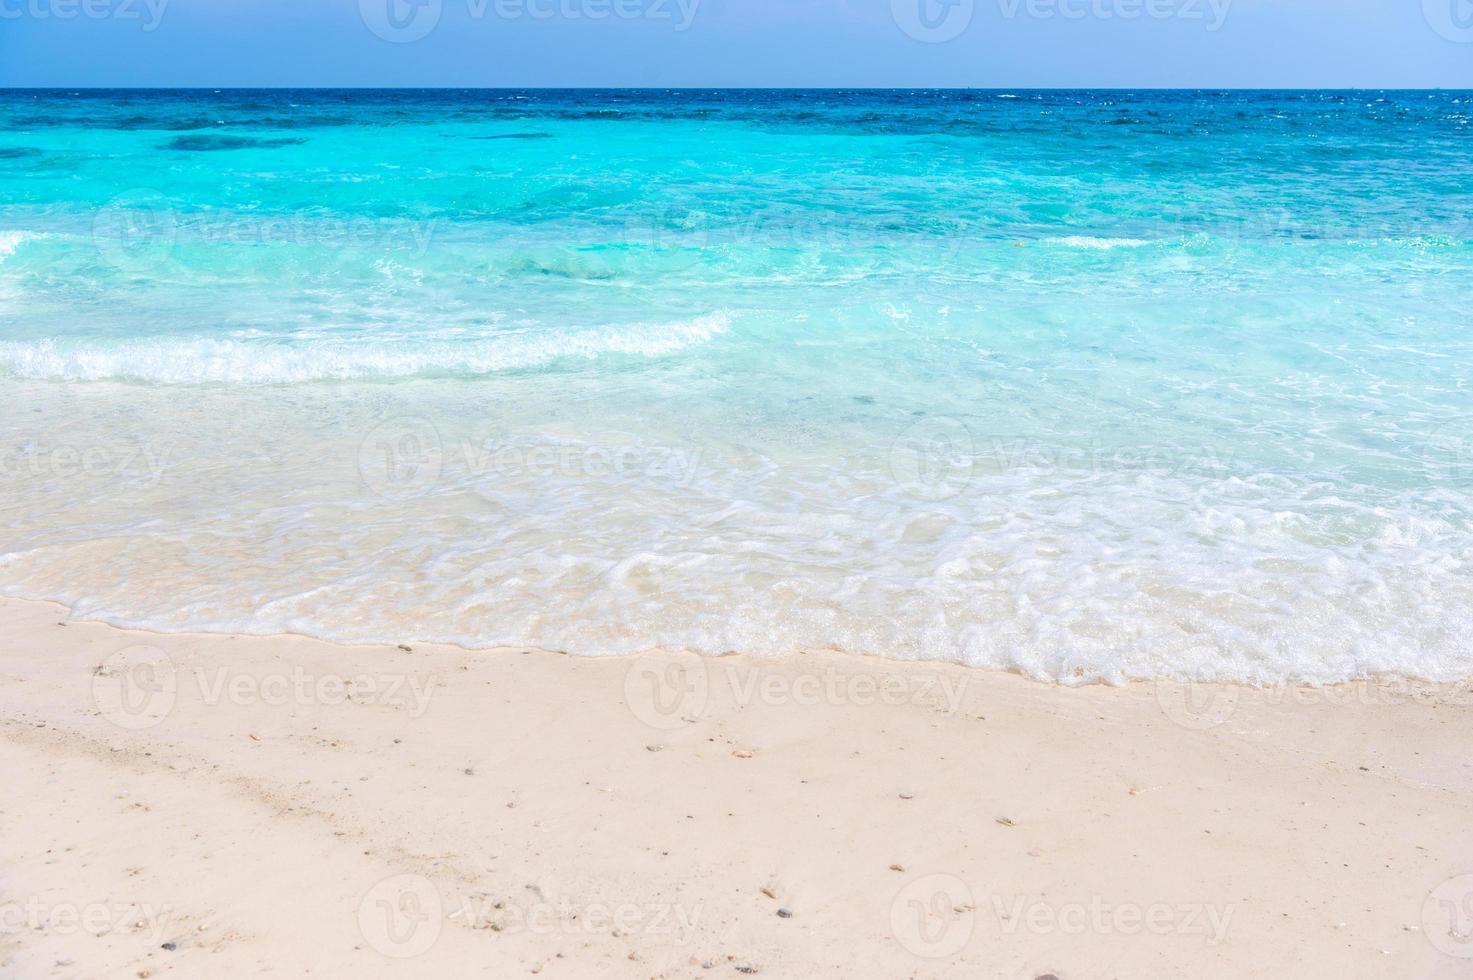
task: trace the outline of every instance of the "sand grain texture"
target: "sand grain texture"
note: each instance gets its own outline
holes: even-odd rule
[[[404,640],[409,647],[343,647],[298,637],[159,636],[68,620],[59,605],[0,603],[0,760],[8,785],[0,806],[0,977],[265,976],[970,978],[1088,980],[1137,977],[1456,978],[1473,972],[1473,944],[1439,934],[1434,888],[1473,871],[1473,767],[1466,747],[1473,706],[1456,688],[1354,685],[1320,692],[1200,688],[1190,709],[1174,685],[1065,689],[998,674],[814,652],[777,661],[654,654],[641,658],[582,658],[536,651],[467,651]],[[156,717],[112,698],[143,648],[163,652]],[[335,680],[371,678],[348,698]]]

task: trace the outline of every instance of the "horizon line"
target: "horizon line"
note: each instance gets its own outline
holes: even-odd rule
[[[1236,92],[1473,92],[1473,87],[1425,86],[1298,86],[1286,87],[1264,86],[968,86],[792,86],[726,85],[722,86],[662,85],[623,86],[617,85],[425,85],[421,86],[327,85],[22,85],[0,84],[0,91],[206,91],[210,92],[275,90],[286,91],[561,91],[729,92],[750,91],[834,92]]]

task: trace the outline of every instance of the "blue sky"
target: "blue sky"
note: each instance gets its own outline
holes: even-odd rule
[[[343,85],[348,86],[870,86],[1473,87],[1473,0],[0,0],[0,85],[119,86]]]

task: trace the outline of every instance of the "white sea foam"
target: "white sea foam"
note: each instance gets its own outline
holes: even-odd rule
[[[1154,243],[1146,240],[1127,238],[1105,238],[1089,236],[1068,236],[1047,240],[1051,243],[1073,248],[1096,250],[1111,250],[1119,248],[1132,248],[1148,246]]]
[[[24,232],[11,230],[0,230],[0,262],[15,252],[20,245],[31,236]]]
[[[896,474],[895,427],[835,417],[805,443],[798,427],[779,423],[764,431],[738,400],[683,405],[677,422],[590,377],[534,386],[497,375],[457,385],[204,386],[185,399],[163,386],[80,400],[71,387],[27,382],[0,422],[34,438],[16,445],[0,473],[10,519],[0,542],[0,593],[66,601],[81,616],[146,628],[254,633],[298,632],[346,642],[448,641],[474,647],[530,645],[594,655],[663,647],[776,655],[814,647],[1000,668],[1067,683],[1145,678],[1328,683],[1386,673],[1446,681],[1473,677],[1473,494],[1456,480],[1384,492],[1223,465],[1207,471],[1129,462],[1003,461],[984,451],[957,494],[933,499]]]
[[[168,384],[211,383],[263,384],[304,381],[397,378],[439,374],[476,375],[536,367],[564,358],[593,358],[614,353],[659,358],[725,333],[733,319],[729,312],[719,311],[689,320],[655,324],[625,324],[562,333],[504,334],[483,339],[448,342],[313,340],[283,344],[206,338],[126,340],[109,343],[60,344],[50,340],[0,343],[0,370],[22,378],[63,380],[129,379]]]

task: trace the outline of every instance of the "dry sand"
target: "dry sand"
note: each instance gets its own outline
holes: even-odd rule
[[[1159,686],[1056,688],[1009,675],[815,652],[784,659],[582,658],[538,651],[338,646],[308,639],[146,634],[69,620],[60,605],[0,601],[0,765],[0,976],[13,977],[832,977],[1104,980],[1165,977],[1462,978],[1473,976],[1472,706],[1461,688],[1357,684],[1319,691]]]

